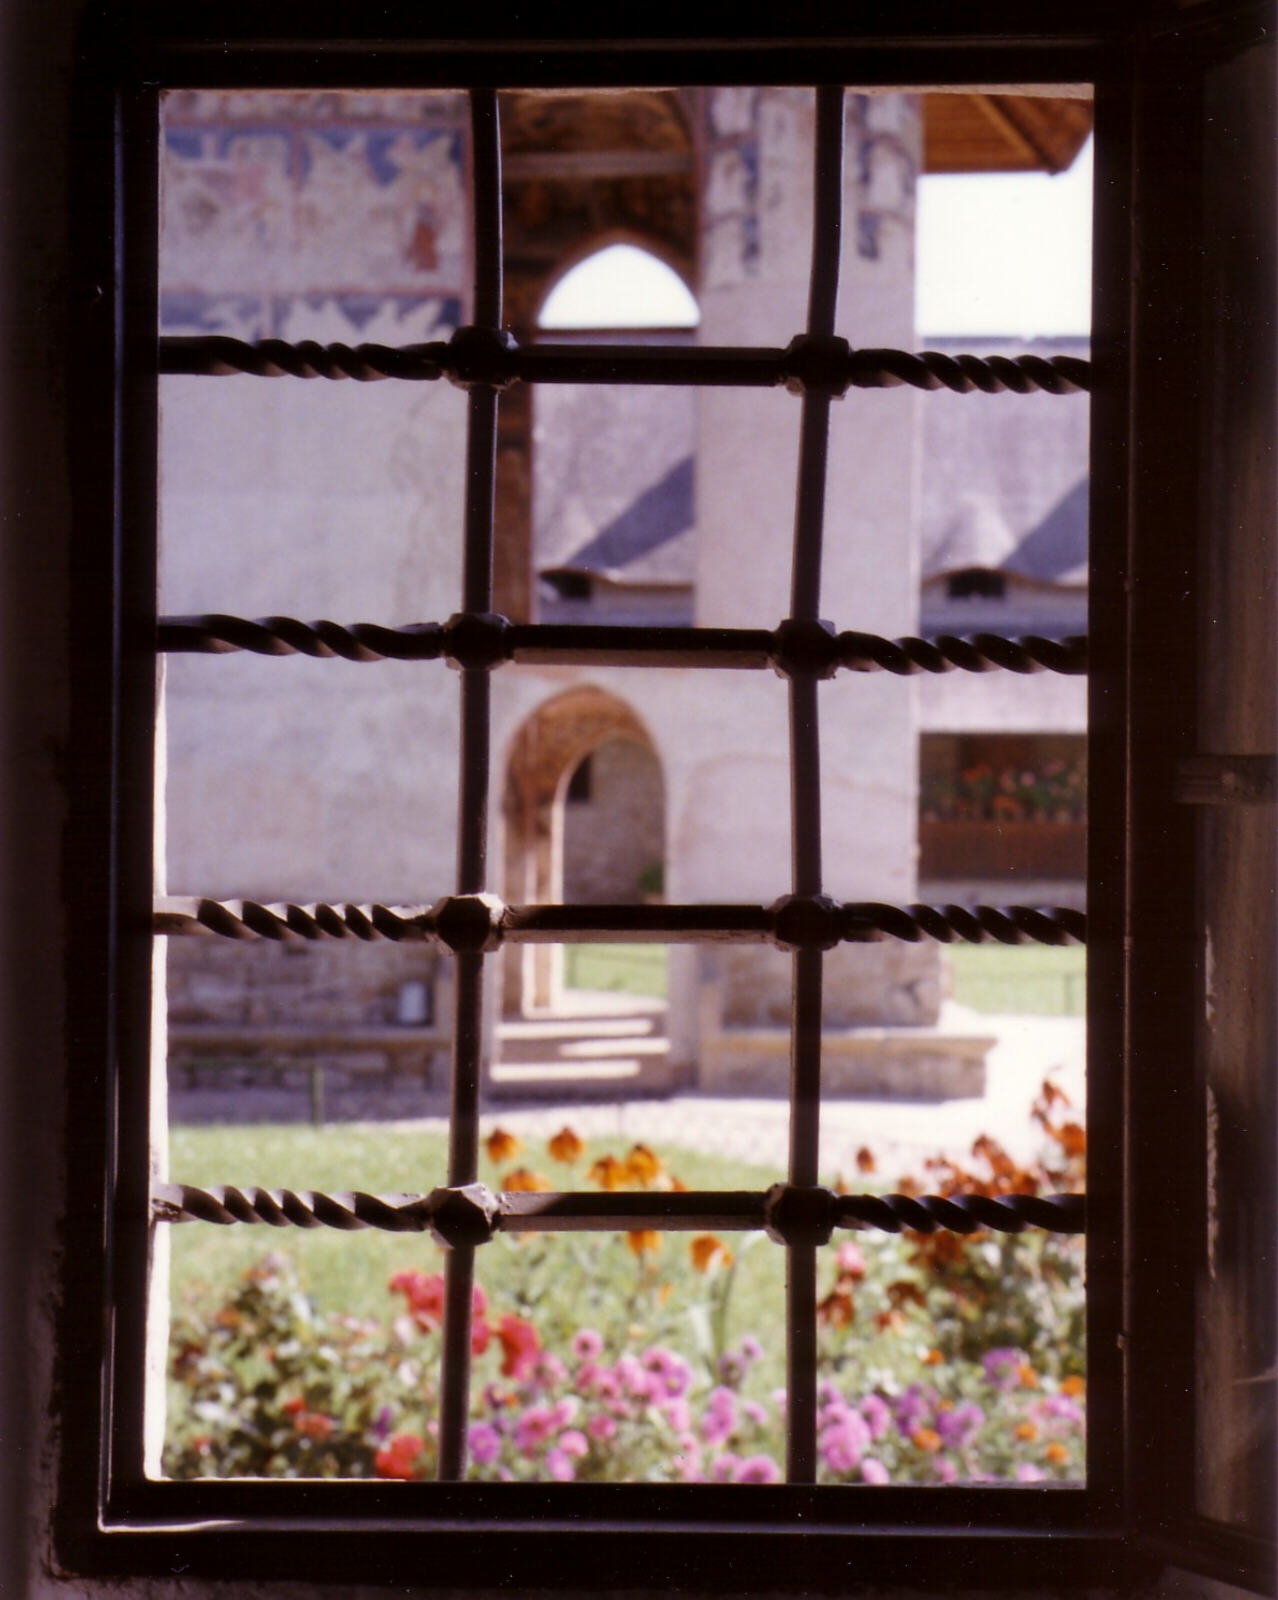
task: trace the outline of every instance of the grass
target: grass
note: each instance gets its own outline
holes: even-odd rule
[[[991,944],[951,946],[948,953],[952,963],[955,1000],[982,1012],[1014,1014],[1083,1016],[1085,1010],[1086,950],[1080,946],[1055,947],[1032,945],[1011,947]]]
[[[1082,947],[1008,946],[992,945],[952,945],[946,953],[952,962],[955,1000],[982,1012],[1039,1015],[1084,1015],[1085,1005],[1085,951]],[[662,998],[667,994],[666,946],[656,945],[623,945],[581,944],[565,948],[565,984],[571,988],[603,990]]]
[[[568,988],[622,992],[644,997],[666,998],[668,986],[666,945],[590,944],[566,945],[564,952],[564,982]]]

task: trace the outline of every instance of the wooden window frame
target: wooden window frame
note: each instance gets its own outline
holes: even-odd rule
[[[1165,1060],[1183,1060],[1193,1035],[1195,885],[1165,872],[1168,840],[1194,855],[1193,816],[1167,780],[1167,756],[1192,757],[1199,647],[1176,596],[1195,570],[1201,445],[1211,419],[1197,381],[1204,352],[1202,229],[1194,204],[1205,186],[1196,141],[1206,72],[1273,28],[1270,5],[1209,2],[1188,23],[1181,9],[1150,3],[1133,23],[1100,6],[1045,5],[1028,25],[1015,4],[987,4],[962,35],[944,32],[930,12],[833,26],[815,7],[807,34],[758,27],[749,42],[655,26],[652,39],[512,37],[497,24],[468,43],[425,37],[415,7],[380,9],[376,39],[351,18],[317,8],[300,28],[291,7],[228,8],[215,43],[182,17],[134,8],[87,29],[79,110],[79,378],[70,427],[80,467],[72,625],[74,806],[69,831],[70,1147],[81,1155],[70,1177],[67,1269],[59,1341],[64,1434],[88,1447],[63,1450],[56,1534],[59,1559],[69,1572],[323,1579],[481,1587],[517,1580],[540,1584],[817,1588],[849,1577],[923,1585],[1134,1583],[1170,1559],[1261,1588],[1273,1561],[1270,1543],[1195,1513],[1192,1430],[1164,1399],[1194,1382],[1194,1265],[1208,1224],[1199,1186],[1205,1116],[1197,1098],[1166,1095]],[[1095,1175],[1089,1194],[1089,1479],[1084,1489],[627,1486],[144,1481],[140,1476],[149,1176],[145,1164],[150,1017],[156,369],[155,267],[158,98],[161,87],[459,87],[665,83],[669,82],[873,84],[1094,82],[1097,120],[1090,699],[1089,1135]],[[1169,962],[1185,998],[1167,1002]],[[1162,1240],[1155,1271],[1141,1242]]]

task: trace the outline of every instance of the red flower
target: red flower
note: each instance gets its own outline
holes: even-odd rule
[[[335,1422],[329,1417],[321,1413],[313,1413],[302,1411],[296,1416],[295,1425],[299,1433],[318,1442],[326,1441],[335,1432]]]
[[[444,1279],[442,1274],[426,1274],[414,1269],[404,1269],[394,1274],[389,1283],[390,1289],[404,1294],[415,1321],[424,1329],[436,1327],[442,1322],[444,1307]]]
[[[377,1452],[374,1465],[377,1476],[411,1481],[416,1475],[415,1464],[424,1450],[424,1440],[415,1433],[396,1434]]]
[[[529,1321],[512,1314],[501,1316],[496,1332],[503,1351],[501,1371],[504,1376],[519,1380],[526,1376],[534,1365],[541,1349],[539,1337],[536,1329]]]

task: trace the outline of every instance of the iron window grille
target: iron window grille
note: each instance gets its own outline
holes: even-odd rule
[[[304,42],[264,45],[251,28],[216,56],[172,25],[142,33],[85,114],[119,117],[121,164],[111,181],[124,250],[119,286],[121,379],[100,378],[124,437],[111,570],[98,568],[100,604],[86,622],[112,662],[110,748],[89,747],[111,776],[118,814],[92,809],[84,839],[114,838],[89,877],[113,909],[81,929],[84,950],[107,936],[112,964],[105,989],[90,966],[76,980],[95,1047],[116,1063],[108,1112],[85,1091],[79,1125],[108,1140],[105,1201],[80,1179],[85,1215],[102,1214],[110,1246],[69,1306],[64,1362],[87,1337],[70,1321],[98,1292],[108,1315],[67,1398],[100,1422],[98,1455],[64,1467],[63,1542],[72,1563],[103,1569],[398,1578],[429,1565],[437,1582],[480,1584],[533,1570],[570,1530],[575,1576],[603,1583],[642,1568],[647,1582],[741,1583],[743,1572],[809,1588],[846,1569],[899,1579],[1016,1581],[1030,1571],[1075,1581],[1132,1575],[1135,1534],[1170,1540],[1164,1490],[1186,1502],[1184,1451],[1145,1480],[1131,1427],[1170,1364],[1186,1370],[1184,1290],[1133,1282],[1132,1228],[1177,1208],[1128,1131],[1154,1098],[1140,1061],[1141,1007],[1091,1002],[1089,1133],[1100,1177],[1089,1196],[1089,1467],[1086,1487],[1047,1492],[1003,1488],[893,1489],[815,1486],[816,1249],[836,1226],[1082,1229],[1081,1197],[836,1197],[818,1185],[822,954],[837,943],[880,938],[1064,942],[1084,937],[1084,919],[1071,911],[837,904],[822,893],[818,684],[838,671],[1044,670],[1092,673],[1091,990],[1104,997],[1138,980],[1142,956],[1124,945],[1142,911],[1128,884],[1145,871],[1132,819],[1184,827],[1167,794],[1140,776],[1140,740],[1166,725],[1167,691],[1138,670],[1146,627],[1155,640],[1166,615],[1128,611],[1122,585],[1148,531],[1126,537],[1130,399],[1150,337],[1129,350],[1130,248],[1119,222],[1137,181],[1164,228],[1172,200],[1133,156],[1166,132],[1167,87],[1200,95],[1205,65],[1251,39],[1254,16],[1246,7],[1184,53],[1158,38],[1065,26],[1052,42],[995,33],[935,55],[926,43],[872,35],[834,50],[778,42],[767,62],[751,50],[652,45],[621,51],[338,47],[324,58],[323,79],[361,86],[467,87],[471,98],[475,272],[473,319],[446,344],[407,349],[172,340],[154,341],[158,87],[314,83],[317,70]],[[693,79],[817,84],[812,267],[807,324],[786,349],[514,344],[501,328],[501,198],[497,86],[662,83]],[[771,1488],[463,1484],[473,1253],[501,1230],[763,1227],[787,1250],[788,1484]],[[790,1158],[787,1181],[766,1194],[492,1195],[476,1184],[484,963],[501,942],[603,939],[770,941],[793,953]],[[149,911],[153,650],[447,660],[461,679],[461,761],[455,893],[431,908],[167,903]],[[435,940],[456,963],[448,1185],[422,1197],[193,1189],[149,1182],[149,935]],[[439,1483],[152,1481],[144,1472],[148,1231],[181,1220],[429,1230],[448,1248]],[[408,629],[236,617],[154,618],[155,399],[159,373],[452,381],[469,390],[463,587],[453,618]],[[493,502],[498,394],[512,382],[599,382],[787,386],[802,405],[790,614],[777,628],[636,630],[509,623],[493,612]],[[778,670],[788,681],[792,789],[790,890],[771,906],[504,906],[487,892],[490,673],[518,660]],[[844,94],[828,78],[861,83],[1096,81],[1100,180],[1096,362],[949,358],[853,348],[835,332]],[[889,639],[837,631],[820,620],[821,545],[829,404],[848,388],[899,384],[991,392],[1093,388],[1093,640]],[[1217,1565],[1257,1571],[1255,1547],[1216,1529]],[[1154,1359],[1151,1331],[1171,1303],[1171,1354]],[[1189,682],[1189,652],[1165,674]],[[1134,1339],[1148,1365],[1128,1364]],[[93,263],[110,255],[98,233]]]

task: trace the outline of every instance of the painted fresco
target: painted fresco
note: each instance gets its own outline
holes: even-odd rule
[[[226,333],[234,337],[409,342],[438,337],[460,321],[469,263],[465,104],[457,95],[289,94],[240,96],[185,92],[166,98],[162,190],[163,262],[161,322],[165,332]]]

